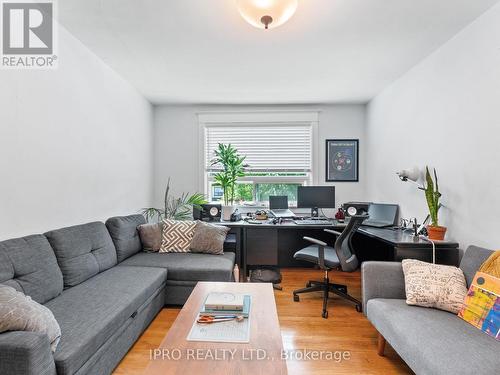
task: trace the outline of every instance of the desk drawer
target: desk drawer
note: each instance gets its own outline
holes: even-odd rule
[[[265,228],[253,229],[250,228],[246,230],[246,237],[245,241],[246,245],[246,261],[247,265],[278,265],[278,236],[277,232],[274,228],[270,229]]]

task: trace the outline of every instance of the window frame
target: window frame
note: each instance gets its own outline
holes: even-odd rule
[[[266,111],[244,112],[203,112],[197,113],[199,126],[199,148],[198,146],[199,173],[198,186],[200,191],[210,197],[211,191],[210,191],[212,179],[209,178],[209,174],[206,170],[206,129],[210,126],[234,126],[240,124],[255,124],[255,126],[270,124],[276,125],[305,124],[311,126],[311,162],[312,166],[311,171],[305,176],[246,176],[240,179],[241,182],[252,181],[254,185],[257,183],[301,183],[304,185],[314,185],[318,183],[319,173],[318,167],[319,155],[318,139],[319,111]],[[254,202],[255,206],[261,207],[264,202]],[[257,194],[254,187],[254,199]]]

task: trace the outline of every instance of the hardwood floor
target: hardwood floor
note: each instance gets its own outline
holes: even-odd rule
[[[320,293],[305,294],[300,296],[300,302],[293,302],[292,291],[302,287],[309,279],[320,280],[323,272],[311,269],[283,269],[283,291],[275,291],[275,295],[280,323],[284,347],[288,353],[294,353],[299,357],[304,350],[310,351],[314,350],[350,353],[350,358],[337,362],[333,360],[287,360],[288,371],[290,375],[316,374],[414,374],[388,344],[383,358],[377,355],[377,332],[363,314],[356,312],[353,304],[335,297],[329,299],[329,319],[321,318],[322,300]],[[121,362],[114,372],[117,375],[125,374],[130,375],[141,374],[148,364],[150,351],[159,345],[181,308],[165,308],[159,314]],[[330,281],[347,285],[350,294],[357,298],[360,298],[360,273],[330,272]]]

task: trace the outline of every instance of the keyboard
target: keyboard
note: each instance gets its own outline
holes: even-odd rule
[[[298,225],[332,225],[332,222],[328,220],[318,220],[307,219],[303,220],[294,220],[294,223]]]

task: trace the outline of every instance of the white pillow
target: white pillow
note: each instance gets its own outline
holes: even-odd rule
[[[456,314],[461,310],[467,291],[465,278],[462,270],[454,266],[438,265],[416,260],[403,260],[402,263],[405,281],[406,299],[407,304],[435,308],[451,312]]]
[[[51,311],[46,307],[34,301],[29,297],[9,286],[0,284],[0,332],[11,331],[29,331],[45,333],[48,335],[51,345],[52,352],[55,352],[57,346],[60,340],[61,334],[60,327]]]

